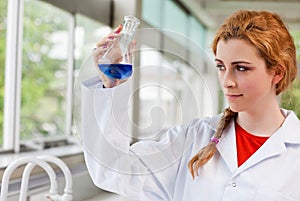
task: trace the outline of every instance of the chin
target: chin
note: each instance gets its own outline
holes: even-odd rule
[[[240,112],[244,111],[244,109],[240,107],[236,106],[229,105],[230,109],[234,112]]]

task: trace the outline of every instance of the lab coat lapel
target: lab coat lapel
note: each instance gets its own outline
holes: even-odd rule
[[[237,159],[236,140],[235,131],[234,120],[231,120],[231,121],[227,127],[226,127],[220,140],[220,142],[221,143],[217,144],[217,149],[221,156],[232,173],[237,169]]]
[[[286,116],[286,118],[282,126],[263,144],[244,164],[240,166],[235,174],[236,175],[245,170],[258,163],[262,161],[280,154],[287,150],[287,144],[300,144],[300,137],[298,131],[300,130],[300,126],[299,121],[294,113],[289,111],[283,110]]]
[[[300,136],[298,132],[300,130],[300,126],[299,121],[294,113],[287,111],[283,110],[283,111],[287,117],[283,125],[253,154],[244,164],[237,168],[237,160],[236,137],[234,121],[233,119],[225,130],[221,138],[220,142],[217,146],[218,151],[228,167],[234,176],[264,160],[280,154],[286,150],[286,144],[300,144]]]
[[[282,130],[279,130],[273,134],[248,160],[246,160],[235,173],[235,175],[236,175],[247,169],[264,160],[272,157],[278,155],[286,150],[286,147],[284,142]]]

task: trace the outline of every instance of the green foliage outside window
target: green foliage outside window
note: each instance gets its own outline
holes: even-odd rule
[[[32,0],[26,0],[24,3],[24,15],[23,24],[24,22],[23,41],[22,76],[21,115],[21,125],[20,129],[21,135],[21,139],[29,139],[37,137],[59,135],[64,133],[65,117],[65,99],[67,84],[67,47],[63,47],[58,50],[55,46],[57,42],[52,38],[57,34],[61,34],[58,36],[65,36],[67,42],[68,24],[68,17],[65,12],[50,5],[43,2]],[[57,58],[50,53],[55,49],[61,55],[66,55],[61,58]]]
[[[68,76],[67,71],[67,48],[70,14],[62,10],[44,2],[35,0],[24,0],[24,7],[22,53],[22,68],[21,97],[20,127],[21,139],[33,139],[45,136],[50,137],[64,134],[66,107],[66,96]],[[0,1],[0,100],[0,148],[2,143],[3,117],[4,88],[5,46],[7,1]],[[98,40],[96,28],[104,27],[104,25],[79,15],[76,18],[77,25],[84,27],[84,42],[80,43],[81,48],[88,46],[87,51],[91,51],[94,46],[94,42]],[[80,50],[76,58],[77,70],[82,61],[88,53],[84,50]]]
[[[293,83],[291,87],[286,91],[282,94],[281,99],[281,107],[292,110],[294,110],[299,119],[300,117],[300,76],[300,72],[298,72],[298,75],[296,79]],[[300,61],[300,32],[293,32],[292,34],[294,38],[297,51],[297,58],[298,64]],[[298,70],[299,71],[299,67]]]
[[[2,0],[0,3],[0,147],[2,144],[3,126],[4,98],[4,75],[5,57],[5,51],[6,31],[6,21],[7,11],[6,13],[7,2],[6,0]]]
[[[67,81],[66,64],[66,58],[62,59],[58,59],[49,57],[50,50],[53,50],[54,44],[51,38],[55,32],[67,32],[69,25],[65,12],[50,5],[39,1],[31,0],[24,0],[24,7],[23,29],[22,66],[21,107],[21,125],[20,129],[21,135],[21,139],[33,138],[43,136],[48,136],[54,134],[62,134],[64,129],[65,105],[66,85]],[[7,6],[7,0],[0,2],[0,146],[2,145],[3,139],[4,86],[6,32]],[[68,52],[64,48],[62,51]]]
[[[300,80],[298,76],[298,79],[295,80],[290,89],[289,89],[282,94],[281,101],[281,106],[286,109],[289,109],[294,111],[300,120]]]

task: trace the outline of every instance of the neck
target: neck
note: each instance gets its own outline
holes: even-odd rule
[[[251,112],[247,111],[243,111],[239,112],[237,117],[237,121],[239,124],[241,126],[250,133],[254,135],[261,136],[270,136],[281,126],[284,121],[285,117],[284,116],[281,112],[279,107],[277,103],[276,105],[271,106],[271,105],[267,106],[267,108],[263,107],[260,107],[255,110],[251,110]]]

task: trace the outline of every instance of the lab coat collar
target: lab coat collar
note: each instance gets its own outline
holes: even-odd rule
[[[212,131],[216,132],[218,123],[220,120],[223,114],[219,114],[219,115],[211,117],[212,118],[208,118],[205,120],[209,126],[211,130],[214,130]]]
[[[234,175],[236,175],[245,170],[249,168],[262,161],[280,154],[286,151],[286,147],[283,133],[285,132],[281,129],[278,129],[259,149],[247,160],[236,170]]]
[[[227,165],[231,172],[234,172],[237,168],[237,158],[236,141],[235,128],[234,124],[234,120],[232,119],[228,126],[226,127],[220,140],[219,144],[217,144],[217,149],[219,152],[221,156]]]
[[[254,165],[266,159],[279,154],[285,151],[288,143],[300,144],[300,133],[299,135],[300,127],[300,122],[297,117],[292,111],[282,110],[283,114],[285,114],[286,118],[284,122],[280,128],[267,140],[265,144],[261,147],[242,165],[238,169],[237,164],[236,136],[235,129],[234,121],[233,119],[224,131],[225,135],[222,136],[220,142],[217,146],[218,151],[232,173],[236,175]]]
[[[280,129],[281,131],[282,129],[283,140],[284,138],[285,143],[296,144],[300,144],[300,122],[296,115],[293,111],[285,110],[282,109],[283,114],[287,117],[286,118]]]

